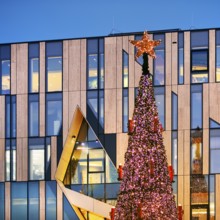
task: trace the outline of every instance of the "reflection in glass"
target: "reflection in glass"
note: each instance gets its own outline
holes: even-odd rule
[[[164,91],[164,87],[154,87],[154,89],[155,99],[158,110],[160,121],[163,127],[164,129],[165,127],[165,102],[164,98],[165,96]]]
[[[99,128],[100,126],[99,132],[104,129],[104,92],[105,91],[101,90],[99,92],[99,126],[100,124]]]
[[[220,159],[219,161],[220,155],[220,144],[219,146],[220,140],[220,129],[210,129],[210,173],[220,173]]]
[[[77,215],[75,214],[74,210],[70,204],[68,200],[67,200],[65,195],[63,195],[63,220],[71,220],[78,219]]]
[[[213,175],[209,175],[209,207],[210,219],[213,220],[215,217],[215,176]]]
[[[195,130],[191,131],[191,168],[192,174],[201,174],[202,172],[202,165],[203,167],[202,160],[202,131],[199,127]]]
[[[10,60],[2,60],[1,62],[1,66],[2,80],[1,90],[2,88],[2,94],[10,94]]]
[[[220,82],[220,31],[218,30],[216,30],[216,82]]]
[[[178,144],[177,133],[178,135],[177,131],[173,131],[172,134],[172,165],[174,170],[174,174],[177,175],[178,167]]]
[[[41,180],[45,178],[45,168],[44,166],[45,162],[44,154],[45,156],[44,143],[44,138],[35,138],[33,139],[29,139],[29,179],[32,180]]]
[[[61,91],[62,89],[62,57],[60,56],[56,57],[48,57],[47,60],[47,90],[48,92],[57,91]]]
[[[38,182],[28,182],[28,219],[34,220],[38,220],[39,218],[39,190],[39,186]]]
[[[122,120],[123,126],[123,132],[127,132],[128,130],[128,89],[123,89],[123,107],[122,105],[123,112],[123,116]]]
[[[46,95],[46,134],[49,136],[55,135],[59,135],[61,133],[62,119],[62,94],[60,93],[52,93]]]
[[[191,38],[190,36],[191,42],[191,48],[195,49],[195,48],[199,49],[200,48],[208,48],[209,38],[209,32],[207,31],[193,31],[189,32],[191,33]]]
[[[64,185],[71,186],[71,190],[72,189],[79,192],[93,197],[103,201],[115,201],[117,196],[115,192],[118,192],[119,186],[120,185],[117,179],[117,171],[114,165],[102,146],[94,132],[87,123],[87,122],[84,118],[74,147],[74,151],[71,158],[64,180]],[[112,183],[112,189],[117,190],[111,193],[105,192],[107,185],[110,190]],[[113,195],[116,195],[114,198]]]
[[[124,50],[123,53],[123,65],[122,69],[123,81],[123,88],[127,88],[128,86],[128,79],[129,63],[129,57],[128,52],[127,54]]]
[[[208,50],[194,50],[196,51],[192,51],[192,65],[191,70],[194,71],[208,71]]]
[[[88,59],[89,59],[88,62],[89,62],[88,67],[89,68],[88,73],[88,88],[91,89],[97,89],[98,87],[98,61],[97,56],[99,55],[95,54],[89,54]]]
[[[0,219],[5,219],[4,215],[5,205],[5,190],[4,183],[1,183],[0,181]]]
[[[14,220],[22,219],[23,220],[27,220],[27,183],[25,182],[12,182],[11,185],[11,219]]]
[[[182,32],[180,33],[178,33],[178,84],[183,84],[184,82],[184,33]]]
[[[57,188],[55,187],[57,186],[55,181],[46,181],[46,220],[52,220],[56,219],[57,216],[56,215],[57,210],[56,207],[57,206],[56,201]]]
[[[191,86],[191,129],[194,129],[198,127],[202,128],[202,105],[203,107],[202,98],[202,85],[195,85]]]
[[[39,96],[37,95],[29,95],[29,126],[29,136],[38,136],[39,134]]]
[[[172,92],[172,130],[177,130],[178,126],[178,98],[176,94]]]
[[[99,64],[100,62],[99,67],[100,74],[99,79],[99,88],[102,89],[104,88],[104,53],[101,53],[99,56],[99,62],[100,60]]]

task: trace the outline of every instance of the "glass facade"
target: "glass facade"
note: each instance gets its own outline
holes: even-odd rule
[[[0,219],[5,219],[4,215],[5,217],[5,187],[4,183],[1,183],[0,181]]]
[[[220,30],[217,30],[216,33],[216,52],[215,50],[216,58],[216,75],[215,79],[216,77],[216,82],[220,82]]]
[[[47,81],[46,87],[46,91],[51,92],[58,91],[62,91],[62,77],[63,65],[62,56],[63,56],[62,42],[50,42],[46,43],[46,83]]]
[[[11,82],[11,49],[10,45],[0,45],[0,94],[10,94]]]
[[[178,84],[184,84],[184,34],[185,33],[182,32],[178,33]]]
[[[55,181],[47,181],[46,184],[46,196],[45,200],[46,206],[46,220],[53,220],[57,218],[57,207],[56,209],[57,204],[56,199],[57,189],[57,185]]]

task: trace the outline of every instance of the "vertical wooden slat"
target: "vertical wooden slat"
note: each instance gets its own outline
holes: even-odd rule
[[[57,220],[63,220],[63,195],[62,191],[57,183]]]
[[[134,109],[135,103],[134,105],[135,101],[135,97],[133,96],[135,96],[134,92],[134,88],[132,87],[130,88],[129,89],[129,118],[132,118],[134,110]]]
[[[184,131],[182,130],[178,130],[178,174],[179,176],[183,176],[184,159],[184,152],[183,154],[184,150]]]
[[[117,146],[116,153],[116,166],[118,167],[119,164],[124,164],[124,159],[125,153],[127,149],[128,145],[128,137],[127,133],[117,133],[116,140],[117,138],[116,142]]]
[[[80,65],[80,70],[81,86],[81,90],[86,90],[87,74],[86,69],[87,71],[87,59],[86,55],[87,51],[86,52],[87,44],[86,39],[82,39],[80,42],[81,46],[80,51],[81,58],[80,59],[81,67]]]
[[[203,128],[209,128],[209,116],[208,118],[209,114],[209,85],[207,84],[203,84]]]
[[[116,71],[117,71],[116,67],[117,59],[116,61],[117,56],[116,49],[116,38],[114,37],[110,37],[105,39],[105,89],[109,89],[116,88],[117,76]]]
[[[17,133],[17,137],[27,137],[28,135],[28,98],[27,94],[23,94],[21,95],[17,95],[17,101],[16,99],[17,108],[16,106],[17,114],[17,130],[16,128]]]
[[[178,83],[178,78],[177,80],[178,71],[177,73],[178,69],[178,34],[177,32],[173,32],[171,38],[172,38],[171,53],[171,60],[172,68],[171,66],[172,70],[171,69],[172,77],[172,85],[177,85]]]
[[[4,182],[5,180],[5,139],[1,138],[0,139],[0,182]]]
[[[183,219],[186,220],[190,219],[190,176],[186,175],[188,176],[184,176],[184,189],[183,193],[184,199],[183,207],[184,211]]]
[[[171,63],[172,58],[171,56],[172,50],[171,33],[166,33],[165,36],[165,49],[166,47],[165,54],[166,59],[165,68],[166,73],[165,77],[166,79],[165,78],[166,85],[171,85],[172,75],[171,76],[172,62]]]
[[[142,74],[142,68],[140,64],[135,61],[134,66],[134,83],[135,83],[134,87],[138,87],[139,86],[140,78]]]
[[[190,84],[190,77],[191,73],[190,68],[190,58],[191,60],[190,51],[190,33],[191,32],[187,31],[185,32],[184,33],[184,84],[186,85]]]
[[[10,187],[11,189],[11,183],[9,182],[5,182],[5,220],[10,220],[11,218],[11,192]]]
[[[56,136],[52,136],[51,139],[51,180],[55,180],[55,174],[57,167],[57,147],[61,147],[62,146],[57,146],[57,138]]]
[[[63,92],[68,91],[69,89],[68,84],[69,86],[69,42],[68,40],[64,40],[63,43]]]
[[[12,44],[11,47],[11,94],[13,95],[17,93],[17,46],[16,44]]]
[[[116,117],[117,119],[116,112],[117,112],[116,105],[117,101],[116,100],[116,89],[105,89],[105,109],[104,107],[105,115],[104,113],[105,117],[104,127],[105,127],[104,131],[106,134],[109,133],[116,133]]]
[[[17,153],[17,172],[17,181],[27,181],[28,179],[28,143],[27,138],[17,138],[17,147],[16,145]]]
[[[215,66],[216,66],[215,62],[216,62],[215,46],[216,42],[215,44],[215,30],[209,30],[209,81],[210,83],[215,82],[215,75],[216,71]]]
[[[209,174],[209,129],[203,129],[203,146],[202,144],[203,148],[203,174]]]
[[[116,38],[117,42],[116,40],[117,48],[116,60],[117,64],[116,62],[117,79],[116,82],[117,80],[116,84],[117,88],[122,88],[122,83],[123,85],[122,80],[122,50],[123,50],[122,46],[123,42],[122,37],[118,37]]]
[[[171,90],[171,86],[166,86],[165,89],[166,89],[165,94],[166,95],[165,100],[166,100],[165,107],[165,113],[166,111],[165,118],[165,123],[166,129],[164,130],[171,130],[171,115],[172,111],[171,108],[172,104],[171,101],[172,95]]]
[[[39,186],[40,202],[40,220],[45,220],[45,199],[46,195],[45,188],[45,181],[41,181],[39,182]]]
[[[135,65],[134,50],[134,46],[129,42],[128,48],[129,58],[129,87],[132,87],[133,88],[135,84]],[[133,40],[134,38],[134,36],[129,36],[129,40]]]
[[[28,44],[17,44],[17,94],[26,94],[28,91]]]
[[[69,65],[69,69],[68,67],[69,73],[69,91],[76,91],[80,90],[80,66],[81,68],[80,61],[81,57],[80,48],[81,50],[80,44],[80,40],[70,40],[69,43],[69,61],[70,59]]]
[[[0,138],[5,138],[5,119],[6,121],[5,114],[5,96],[0,96]]]
[[[62,122],[63,134],[63,145],[65,142],[65,140],[67,136],[69,127],[69,92],[63,92],[63,118]]]
[[[86,96],[86,91],[84,90],[80,92],[80,98],[81,96],[80,101],[80,107],[82,112],[85,117],[86,115],[86,107],[87,103]]]
[[[39,113],[40,117],[39,121],[40,123],[40,136],[43,137],[45,136],[45,104],[46,106],[45,99],[45,93],[40,93],[40,97],[39,104],[40,102],[40,107],[39,111],[40,109],[40,115]]]
[[[128,54],[129,50],[129,44],[128,46],[129,43],[128,36],[124,36],[122,37],[123,41],[123,50],[125,50]]]
[[[165,147],[167,159],[168,164],[171,164],[172,161],[171,156],[171,145],[172,147],[171,140],[171,131],[169,130],[167,130],[163,132],[163,136],[164,140],[163,142]]]
[[[44,68],[46,68],[45,59],[45,42],[40,42],[40,93],[45,93],[45,89],[46,83],[45,85],[46,81],[45,83],[46,79],[45,74],[46,69]]]

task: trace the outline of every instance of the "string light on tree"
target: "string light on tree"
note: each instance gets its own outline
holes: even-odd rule
[[[165,220],[178,220],[178,214],[174,196],[173,194],[172,185],[168,170],[168,166],[165,148],[162,135],[157,108],[154,95],[154,91],[152,83],[151,75],[149,71],[148,59],[148,55],[155,59],[156,56],[154,50],[155,46],[159,45],[160,41],[150,40],[149,36],[145,31],[142,38],[140,41],[129,41],[137,47],[137,51],[136,58],[143,54],[142,75],[140,79],[137,97],[135,101],[135,106],[131,123],[135,120],[135,125],[130,131],[127,150],[125,154],[125,162],[123,168],[123,177],[121,181],[120,189],[115,210],[114,220],[154,220],[158,219]]]

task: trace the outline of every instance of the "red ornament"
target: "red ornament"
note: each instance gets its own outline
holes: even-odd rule
[[[174,175],[174,170],[171,164],[170,166],[169,164],[168,169],[168,170],[171,182],[175,182],[173,181]]]
[[[135,127],[135,120],[131,119],[129,119],[128,124],[128,135],[132,135],[134,131]]]
[[[143,218],[142,207],[142,203],[138,203],[138,207],[137,210],[138,214],[138,218],[141,219]]]
[[[117,168],[118,176],[118,180],[121,181],[123,177],[123,169],[122,165],[119,165],[118,170]]]
[[[154,118],[154,132],[157,132],[159,121],[158,117],[156,115]]]
[[[179,205],[178,208],[178,220],[182,220],[182,215],[183,217],[184,212],[181,205]]]
[[[154,175],[154,161],[152,160],[150,160],[150,165],[149,163],[150,169],[150,176],[153,177]]]
[[[111,220],[114,220],[115,210],[115,208],[111,208],[110,216]]]

